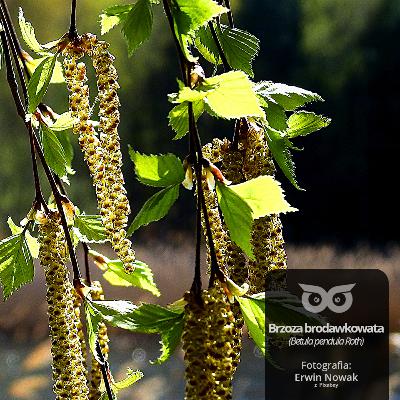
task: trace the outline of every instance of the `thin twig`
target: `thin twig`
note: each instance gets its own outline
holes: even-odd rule
[[[225,6],[228,10],[227,14],[229,25],[232,28],[234,28],[234,24],[232,11],[231,9],[230,0],[224,0]]]
[[[101,349],[101,347],[97,339],[96,342],[96,352],[98,356],[100,362],[99,363],[100,367],[103,377],[104,384],[106,389],[106,392],[109,398],[109,400],[113,400],[114,396],[110,385],[109,378],[109,370],[108,363],[105,359]]]
[[[77,38],[78,35],[76,21],[76,0],[72,0],[71,5],[71,13],[70,26],[68,34],[69,39],[72,41]]]
[[[231,68],[224,53],[222,46],[220,42],[216,31],[212,22],[209,22],[209,27],[215,43],[217,47],[218,51],[220,57],[225,71],[229,71],[232,69]]]
[[[84,251],[85,272],[85,279],[88,286],[91,286],[90,266],[89,263],[89,249],[88,245],[84,242],[82,242],[82,246]]]

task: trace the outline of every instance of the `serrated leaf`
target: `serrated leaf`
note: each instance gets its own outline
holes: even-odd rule
[[[75,123],[77,123],[78,119],[74,117],[72,117],[72,113],[70,112],[66,112],[62,114],[61,114],[53,124],[52,126],[51,124],[51,129],[54,131],[63,131],[69,129],[71,129]]]
[[[28,230],[26,230],[25,235],[28,247],[32,256],[32,257],[37,259],[39,255],[39,248],[40,246],[38,241],[37,238],[33,237]],[[19,226],[16,225],[13,221],[11,217],[7,218],[7,223],[10,229],[12,235],[14,235],[21,234],[23,231],[23,227]]]
[[[309,102],[316,101],[324,101],[323,98],[316,93],[294,86],[290,86],[285,84],[268,81],[263,81],[256,84],[255,87],[256,92],[267,100],[274,101],[283,107],[287,111],[292,111],[300,107]]]
[[[267,215],[283,213],[297,211],[297,209],[290,206],[290,205],[286,200],[280,183],[271,176],[260,176],[240,184],[228,186],[229,188],[235,192],[239,196],[249,205],[252,211],[253,219],[257,219]]]
[[[80,214],[75,216],[74,225],[76,229],[75,233],[76,233],[80,241],[87,243],[105,243],[107,240],[106,232],[99,215],[92,215]]]
[[[143,206],[128,229],[127,234],[129,236],[142,226],[148,225],[149,223],[157,221],[161,219],[167,215],[170,209],[175,202],[179,196],[179,192],[180,184],[176,184],[165,188],[155,194],[148,199]]]
[[[64,83],[65,81],[63,73],[63,69],[61,63],[57,60],[55,64],[54,68],[50,82],[50,84],[53,84]],[[42,58],[25,60],[25,64],[31,76],[32,75],[36,69],[40,64],[46,57],[42,57]]]
[[[69,133],[65,131],[59,131],[61,132],[57,132],[57,137],[63,148],[67,164],[66,165],[66,169],[67,173],[72,175],[76,173],[75,172],[72,168],[72,163],[74,155],[74,150],[71,142]]]
[[[114,27],[124,21],[125,21],[127,16],[129,12],[133,8],[133,4],[129,4],[125,5],[119,5],[108,7],[107,9],[103,10],[100,16],[101,33],[102,35],[106,33]]]
[[[227,9],[216,2],[212,0],[172,0],[172,14],[173,16],[175,33],[181,46],[183,52],[188,61],[193,61],[195,60],[189,51],[188,46],[194,35],[194,32],[202,26],[209,22],[209,21],[227,11]]]
[[[19,12],[18,19],[21,32],[23,39],[29,48],[36,53],[42,55],[47,55],[51,54],[37,41],[35,33],[32,24],[25,19],[22,8],[19,8]]]
[[[299,136],[305,136],[326,127],[330,124],[331,120],[321,115],[318,115],[312,112],[302,111],[298,111],[300,112],[295,112],[289,117],[288,122],[288,129],[286,132],[286,137],[291,138]]]
[[[228,228],[231,240],[237,244],[251,259],[254,259],[251,243],[251,235],[253,219],[252,215],[252,211],[249,205],[237,194],[229,187],[217,181],[216,190],[217,190],[218,202],[224,218],[225,223]]]
[[[178,157],[171,153],[163,155],[145,155],[135,151],[130,146],[129,153],[131,158],[135,166],[135,172],[138,180],[142,183],[150,186],[159,187],[164,187],[181,183],[184,179],[184,172],[182,163]]]
[[[89,347],[92,353],[97,360],[96,340],[97,341],[99,326],[101,319],[100,315],[91,307],[90,307],[89,303],[85,301],[85,311],[86,327],[88,339]]]
[[[142,372],[138,370],[134,371],[130,369],[128,369],[127,373],[127,377],[120,381],[113,383],[112,386],[113,390],[118,391],[125,389],[131,386],[141,379],[144,376]]]
[[[303,190],[298,184],[296,178],[295,171],[295,167],[290,151],[290,143],[287,138],[283,137],[279,132],[268,128],[266,128],[266,134],[268,146],[271,151],[273,156],[275,160],[278,164],[284,174],[289,180],[298,190]]]
[[[169,124],[176,133],[176,134],[173,140],[179,139],[185,136],[189,130],[188,102],[184,102],[176,106],[169,112],[168,116],[169,120]],[[197,121],[202,114],[204,110],[204,101],[197,101],[192,103],[192,106],[195,119]]]
[[[265,356],[266,352],[265,321],[265,300],[263,300],[247,297],[236,297],[238,301],[240,306],[241,312],[243,316],[250,335],[253,339],[256,344]]]
[[[196,102],[204,99],[207,95],[209,93],[216,89],[217,85],[206,85],[202,84],[204,85],[198,86],[196,89],[192,89],[186,86],[182,87],[178,93],[169,95],[169,100],[174,103],[192,102]]]
[[[36,109],[39,104],[42,100],[46,92],[54,71],[56,60],[56,55],[49,57],[45,57],[35,70],[28,83],[27,91],[28,91],[29,102],[28,109],[29,113],[33,113]]]
[[[63,147],[58,138],[57,134],[50,129],[46,124],[41,124],[41,136],[44,155],[47,162],[50,168],[60,177],[64,177],[67,173],[66,167],[68,163],[66,155]]]
[[[233,70],[242,70],[250,76],[253,77],[252,63],[259,51],[259,41],[257,37],[243,30],[236,28],[232,28],[225,26],[221,26],[221,29],[217,30],[219,40],[228,63]]]
[[[266,119],[270,127],[278,131],[285,132],[288,127],[287,123],[287,119],[285,111],[282,106],[274,102],[267,101],[265,111],[266,115]]]
[[[149,0],[138,0],[133,6],[125,18],[122,30],[128,45],[128,54],[130,56],[150,37],[153,23],[153,13],[151,4]]]
[[[13,293],[23,285],[32,281],[34,276],[34,271],[33,260],[25,237],[21,234],[16,234],[4,239],[0,243],[0,282],[3,288],[3,299],[5,300],[10,297]]]
[[[253,85],[244,72],[240,71],[231,71],[226,73],[205,79],[205,84],[215,86],[214,90],[210,91],[204,99],[207,111],[220,117],[228,119],[235,119],[250,116],[265,118],[265,114],[260,105],[258,98],[253,89]]]
[[[175,312],[167,308],[152,304],[141,303],[138,307],[127,301],[94,301],[89,304],[97,314],[105,321],[114,326],[134,332],[155,334],[156,333],[161,334],[162,344],[162,353],[158,359],[152,363],[159,364],[167,360],[179,343],[183,327],[183,312]]]
[[[220,56],[209,26],[202,26],[196,33],[195,44],[197,49],[204,58],[209,62],[213,64],[218,65],[222,63]]]

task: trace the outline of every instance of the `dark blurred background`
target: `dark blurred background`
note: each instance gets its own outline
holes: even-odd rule
[[[305,151],[295,153],[298,179],[307,192],[299,192],[279,173],[289,201],[301,211],[284,217],[287,241],[294,243],[332,242],[347,247],[360,242],[378,246],[399,240],[399,231],[395,222],[397,197],[395,193],[399,142],[398,123],[400,80],[400,53],[397,48],[400,37],[400,2],[396,0],[285,0],[281,1],[237,0],[232,2],[236,25],[258,36],[261,41],[261,52],[255,63],[255,80],[270,80],[299,86],[319,93],[327,101],[307,107],[332,118],[332,126],[297,142]],[[127,155],[128,143],[140,151],[158,153],[169,151],[184,157],[187,150],[186,140],[171,142],[173,134],[167,124],[166,115],[171,107],[165,96],[177,89],[175,78],[179,73],[175,50],[165,22],[157,7],[152,38],[131,58],[127,57],[126,47],[118,28],[105,36],[117,58],[116,65],[120,73],[122,113],[121,134],[125,159],[125,173],[134,215],[153,191],[140,185],[134,178],[132,164]],[[6,234],[6,216],[11,215],[16,220],[22,219],[30,206],[33,195],[28,145],[22,123],[18,121],[2,69],[0,83],[0,133],[2,148],[0,159],[1,217],[0,233]],[[61,36],[68,28],[69,10],[63,0],[43,0],[39,3],[29,0],[9,1],[12,14],[16,18],[18,6],[22,6],[26,16],[34,25],[39,41],[46,42]],[[183,193],[179,207],[174,207],[167,219],[154,227],[142,228],[138,233],[139,238],[153,237],[166,230],[190,230],[193,226],[191,193]],[[83,209],[94,213],[94,195],[78,150],[74,164],[78,174],[71,179],[70,197]],[[98,16],[102,9],[116,2],[100,0],[95,2],[79,2],[78,26],[80,32],[89,31],[99,34]],[[232,124],[203,117],[200,122],[200,131],[204,141],[213,136],[232,136]],[[67,94],[64,85],[51,87],[46,100],[59,114],[67,109]]]

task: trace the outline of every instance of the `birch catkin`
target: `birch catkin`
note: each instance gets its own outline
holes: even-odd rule
[[[63,51],[65,56],[64,65],[67,84],[70,93],[69,98],[71,113],[80,121],[74,125],[74,132],[79,134],[79,141],[91,174],[96,191],[98,206],[107,235],[113,247],[128,273],[133,272],[134,268],[135,255],[130,240],[126,238],[126,227],[130,210],[121,167],[122,161],[118,131],[118,127],[120,119],[119,110],[119,100],[117,92],[119,86],[117,81],[118,77],[116,70],[113,64],[114,58],[107,50],[108,46],[106,42],[98,40],[96,36],[89,34],[84,34],[80,39],[79,45],[72,43],[68,44]],[[82,63],[77,64],[77,60],[85,54],[92,58],[97,80],[99,104],[99,136],[97,135],[93,126],[89,119],[90,115],[89,90],[86,84],[86,66]]]
[[[67,256],[64,232],[60,224],[60,218],[58,212],[51,212],[39,221],[39,238],[40,244],[39,259],[44,270],[47,288],[47,298],[51,344],[53,377],[54,383],[53,389],[56,395],[56,399],[88,399],[88,389],[80,339],[78,333],[79,320],[74,311],[74,290],[69,278],[69,273],[65,263]]]

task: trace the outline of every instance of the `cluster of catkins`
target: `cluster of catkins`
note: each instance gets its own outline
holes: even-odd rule
[[[191,292],[186,293],[184,297],[187,303],[185,307],[185,327],[182,338],[186,368],[185,373],[186,381],[185,400],[227,400],[232,399],[232,383],[233,371],[237,366],[238,362],[233,344],[235,336],[235,319],[221,285],[216,284],[213,288],[201,291],[201,301]]]
[[[54,384],[53,388],[57,400],[66,399],[88,400],[88,388],[86,378],[86,371],[79,333],[79,316],[74,310],[75,293],[69,278],[69,272],[66,266],[67,251],[64,233],[61,224],[59,213],[51,210],[47,215],[42,215],[38,221],[40,234],[39,239],[40,245],[39,256],[40,262],[44,270],[47,289],[46,295],[47,299],[51,342],[53,377]]]
[[[128,273],[133,272],[134,268],[135,255],[130,241],[126,236],[126,228],[130,209],[121,168],[122,160],[118,131],[119,121],[120,123],[117,72],[113,64],[114,58],[108,50],[108,43],[99,40],[93,34],[85,34],[78,39],[70,43],[63,49],[64,61],[64,71],[69,93],[69,104],[72,115],[77,121],[74,125],[73,130],[75,134],[79,135],[79,142],[91,175],[96,192],[101,218],[112,246]],[[86,65],[80,60],[86,55],[92,59],[97,80],[99,107],[99,124],[97,133],[93,122],[90,118],[91,114],[89,91],[87,83]]]
[[[231,304],[218,285],[202,292],[200,301],[191,293],[186,295],[185,324],[183,339],[185,354],[187,386],[186,391],[186,399],[231,399],[231,381],[240,359],[243,319],[237,303]],[[215,190],[209,183],[210,172],[206,167],[203,172],[201,183],[207,208],[207,216],[211,229],[219,268],[237,284],[249,283],[249,293],[258,293],[270,289],[280,289],[284,284],[284,274],[270,275],[271,271],[286,270],[286,257],[280,219],[278,215],[265,216],[254,221],[252,231],[252,243],[255,260],[249,260],[235,243],[230,240],[228,231],[221,217]],[[272,156],[267,144],[263,130],[253,123],[241,120],[238,132],[238,142],[235,146],[227,140],[216,139],[203,147],[203,156],[213,163],[220,163],[223,176],[234,184],[238,184],[262,175],[274,175],[275,171]],[[210,266],[210,249],[208,245],[203,214],[203,229],[205,233],[208,253],[208,262]]]

